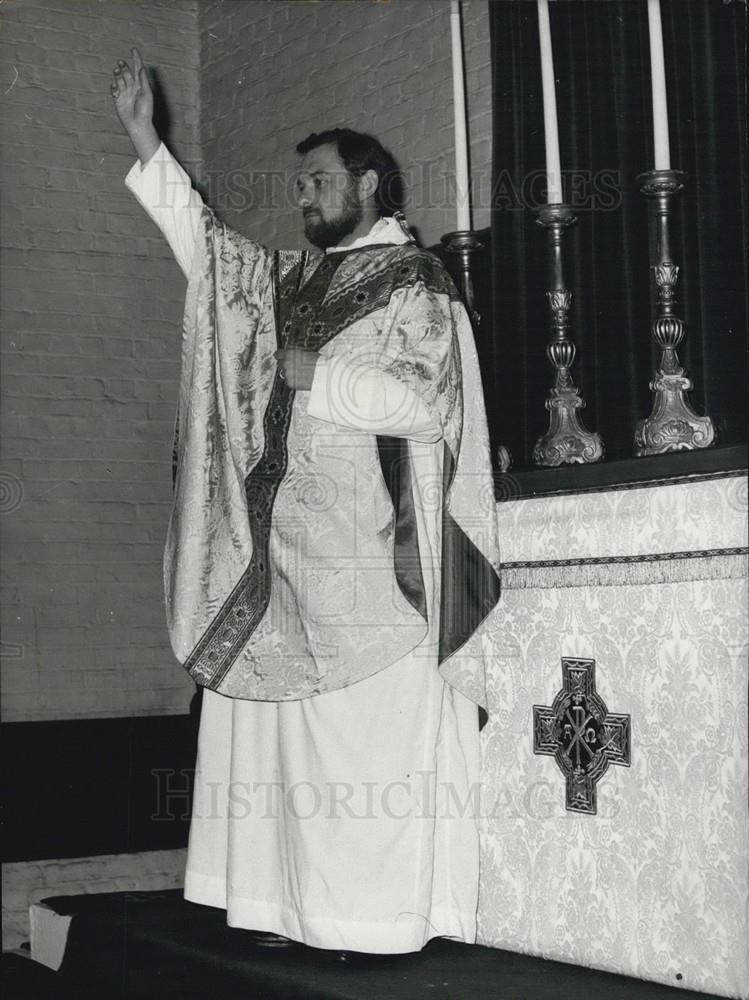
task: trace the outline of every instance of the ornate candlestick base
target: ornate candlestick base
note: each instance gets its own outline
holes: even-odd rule
[[[651,415],[637,422],[634,440],[635,453],[638,457],[680,450],[695,450],[708,447],[715,442],[715,433],[712,421],[708,416],[700,417],[692,409],[686,395],[693,387],[692,381],[684,375],[669,375],[659,368],[649,386],[655,395]]]
[[[447,253],[458,256],[461,275],[461,290],[464,303],[475,328],[480,322],[480,317],[475,308],[471,264],[471,256],[484,246],[471,230],[452,232],[444,235],[441,239]]]
[[[550,414],[550,428],[535,444],[532,455],[534,464],[552,467],[575,463],[593,463],[602,459],[604,452],[603,440],[598,433],[588,431],[583,425],[577,411],[586,406],[579,390],[573,386],[566,390],[552,389],[545,405]]]
[[[532,457],[535,464],[552,467],[572,463],[592,463],[600,460],[604,453],[603,441],[598,433],[588,431],[583,425],[579,412],[585,405],[579,389],[575,385],[570,372],[575,356],[575,347],[568,335],[568,316],[573,294],[564,285],[561,250],[562,238],[565,229],[577,221],[573,208],[565,204],[550,204],[539,209],[537,222],[548,230],[551,255],[551,289],[547,294],[552,316],[552,338],[547,347],[547,355],[555,371],[555,380],[545,405],[550,415],[550,428],[535,444]]]
[[[681,450],[693,450],[709,447],[716,440],[712,420],[707,416],[698,416],[690,405],[687,395],[694,385],[680,364],[676,351],[686,332],[686,323],[675,315],[675,288],[680,268],[673,262],[669,242],[669,220],[672,210],[671,201],[683,188],[684,173],[677,170],[655,170],[639,175],[643,193],[656,199],[657,236],[656,245],[656,263],[652,266],[658,291],[657,314],[651,326],[651,336],[662,352],[660,363],[650,383],[654,398],[651,415],[637,422],[634,440],[636,456],[642,456]]]

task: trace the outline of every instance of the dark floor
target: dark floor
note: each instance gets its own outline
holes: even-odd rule
[[[502,951],[435,939],[420,953],[401,956],[374,957],[351,955],[343,962],[338,954],[299,946],[272,950],[249,944],[246,932],[226,927],[224,912],[184,902],[179,892],[125,893],[57,899],[54,908],[74,914],[63,968],[56,974],[16,954],[3,955],[2,982],[4,1000],[77,1000],[81,998],[136,1000],[215,998],[219,1000],[379,1000],[583,1000],[716,1000],[712,996]]]

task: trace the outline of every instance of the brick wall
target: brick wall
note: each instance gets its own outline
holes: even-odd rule
[[[171,654],[164,622],[161,559],[171,491],[170,463],[183,280],[163,240],[121,183],[132,160],[129,142],[114,115],[109,89],[112,66],[135,43],[156,67],[170,114],[169,142],[188,167],[197,166],[198,58],[196,0],[27,0],[2,4],[0,107],[2,152],[3,460],[0,469],[0,504],[3,539],[3,708],[7,720],[28,720],[185,711],[193,689]]]
[[[313,3],[279,1],[271,3],[213,0],[200,4],[201,66],[201,136],[207,190],[227,221],[247,234],[275,246],[296,246],[304,243],[298,212],[290,200],[288,179],[296,163],[295,144],[310,132],[339,124],[374,133],[392,151],[410,181],[408,216],[425,246],[437,242],[441,235],[456,228],[454,193],[446,188],[445,174],[454,174],[452,91],[449,0],[323,0]],[[488,198],[491,154],[491,82],[487,0],[464,0],[463,23],[473,183],[477,190],[473,223],[478,229],[489,224]]]
[[[183,887],[186,850],[164,850],[118,855],[101,855],[90,858],[71,858],[2,864],[3,898],[2,920],[3,946],[5,950],[17,948],[24,942],[29,940],[29,906],[47,897],[109,892],[159,890],[179,888]]]

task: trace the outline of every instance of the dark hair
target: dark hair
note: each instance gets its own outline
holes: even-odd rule
[[[404,184],[402,174],[395,160],[374,137],[345,128],[332,128],[319,133],[313,133],[297,145],[296,152],[303,155],[323,145],[334,145],[339,156],[350,174],[359,178],[369,170],[374,170],[378,177],[378,185],[374,195],[376,205],[381,216],[391,216],[402,209],[404,201]]]

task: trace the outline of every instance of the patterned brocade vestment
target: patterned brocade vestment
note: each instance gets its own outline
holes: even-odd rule
[[[432,647],[438,640],[438,621],[449,622],[444,605],[467,610],[471,619],[459,636],[442,636],[443,646],[463,644],[496,601],[496,577],[489,563],[461,532],[456,533],[475,554],[473,578],[440,605],[445,467],[460,450],[463,413],[462,370],[452,311],[460,312],[453,285],[437,260],[412,245],[367,245],[314,260],[306,275],[299,261],[281,281],[277,309],[270,315],[272,254],[220,226],[206,213],[188,300],[183,366],[191,381],[184,389],[179,424],[184,436],[168,550],[175,573],[167,577],[172,639],[177,654],[200,684],[236,697],[276,700],[304,697],[344,687],[388,666],[429,637]],[[281,342],[319,351],[323,358],[310,394],[292,392],[274,369],[271,350],[279,336],[263,337],[268,320],[280,328]],[[223,523],[228,500],[246,524],[244,544],[225,544]],[[242,471],[245,497],[230,495],[236,481],[223,470],[232,466]],[[479,543],[490,551],[492,516]],[[383,401],[373,414],[371,380]],[[446,578],[449,587],[460,581],[456,569]],[[480,504],[473,503],[472,525],[480,518]],[[321,396],[329,410],[320,418]],[[478,488],[480,468],[470,479]]]

